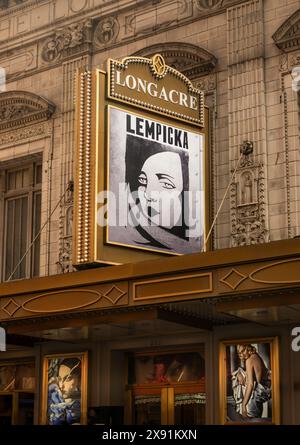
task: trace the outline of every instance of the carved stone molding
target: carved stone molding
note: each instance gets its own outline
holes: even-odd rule
[[[10,129],[14,129],[38,122],[41,122],[49,119],[55,110],[55,105],[44,98],[35,94],[23,91],[8,91],[0,94],[0,133]]]
[[[0,65],[6,69],[8,81],[18,79],[28,75],[45,69],[45,66],[57,66],[69,59],[88,54],[95,54],[112,47],[123,46],[165,31],[200,20],[205,17],[224,11],[234,5],[241,4],[241,0],[167,0],[153,1],[137,0],[134,7],[129,8],[124,1],[106,2],[102,5],[91,2],[79,2],[81,6],[80,13],[73,10],[72,5],[77,0],[71,0],[67,3],[70,11],[63,17],[55,17],[59,9],[54,6],[58,3],[50,0],[43,0],[44,4],[48,3],[50,12],[48,17],[43,17],[43,26],[39,26],[38,8],[34,8],[34,2],[25,2],[18,7],[5,9],[2,13],[7,19],[7,25],[2,31],[4,44],[0,45]],[[196,72],[191,72],[187,69],[185,74],[193,79],[210,72],[214,67],[216,61],[212,58],[212,68],[209,61],[205,69],[205,59],[195,67]],[[27,16],[26,25],[22,29],[23,22],[19,22],[19,17],[16,13],[21,11]],[[24,38],[18,44],[14,46],[14,38]],[[43,38],[35,35],[38,30],[42,31]],[[75,22],[70,24],[71,16]],[[21,27],[20,33],[14,32]],[[198,56],[202,57],[200,49]],[[44,36],[48,29],[47,37]]]
[[[31,140],[30,141],[50,136],[51,134],[51,129],[47,122],[44,122],[22,128],[17,129],[13,131],[8,131],[0,134],[0,146],[9,146],[14,145],[22,140],[22,143],[27,140]]]
[[[211,73],[214,69],[217,63],[217,59],[209,52],[195,45],[173,42],[175,43],[169,43],[153,45],[137,52],[133,55],[150,58],[159,52],[164,58],[167,64],[181,72],[186,76],[191,79]]]
[[[267,229],[266,218],[265,180],[263,163],[254,160],[252,153],[244,154],[235,176],[235,180],[231,186],[230,204],[231,208],[231,226],[232,246],[235,247],[269,242],[269,234]]]
[[[293,69],[293,68],[298,67],[300,66],[300,54],[299,50],[298,50],[291,52],[282,54],[279,60],[279,71],[284,74],[286,74],[290,73]]]
[[[31,0],[1,0],[0,5],[0,11],[5,9],[10,8],[17,5],[23,4],[30,1]]]
[[[43,62],[50,63],[54,63],[58,61],[63,57],[71,56],[80,52],[84,49],[83,46],[91,43],[92,33],[92,20],[86,20],[84,21],[75,23],[62,30],[58,30],[55,35],[43,42],[41,46],[41,57]]]
[[[217,86],[217,80],[215,72],[206,76],[201,77],[198,81],[195,82],[195,87],[207,94],[212,92],[216,90]]]
[[[272,36],[275,43],[279,48],[285,52],[290,52],[296,49],[300,49],[300,9],[298,9],[293,15],[288,18]]]

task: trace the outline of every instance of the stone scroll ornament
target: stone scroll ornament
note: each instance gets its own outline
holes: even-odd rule
[[[64,50],[74,48],[83,44],[86,40],[86,35],[87,29],[91,25],[87,22],[81,22],[69,26],[67,29],[56,33],[56,35],[46,41],[42,49],[42,59],[46,62],[50,63],[55,62],[60,58]]]

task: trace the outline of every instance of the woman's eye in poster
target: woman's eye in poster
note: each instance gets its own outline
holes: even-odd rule
[[[45,389],[47,393],[46,395],[47,401],[45,422],[51,425],[78,424],[82,423],[83,402],[83,391],[87,392],[82,379],[83,375],[84,367],[86,367],[86,360],[85,356],[50,357],[46,359],[47,378]]]

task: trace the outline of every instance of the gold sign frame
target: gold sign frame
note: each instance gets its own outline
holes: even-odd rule
[[[202,91],[194,87],[190,80],[184,75],[175,69],[166,65],[161,55],[157,54],[150,59],[142,57],[127,57],[120,61],[109,59],[108,64],[108,70],[109,80],[107,85],[108,89],[108,98],[132,105],[177,119],[178,120],[202,127],[204,126],[204,95]],[[116,80],[118,72],[126,73],[126,71],[133,72],[132,67],[136,67],[139,71],[144,68],[143,79],[148,78],[148,82],[151,83],[151,77],[154,77],[158,84],[163,83],[159,90],[162,92],[163,88],[167,88],[167,83],[173,83],[173,87],[172,91],[176,93],[176,82],[181,85],[185,85],[186,92],[181,94],[191,95],[197,99],[198,105],[194,113],[182,112],[183,106],[175,106],[167,99],[168,107],[164,105],[164,101],[159,101],[152,95],[152,103],[148,102],[144,97],[135,97],[133,89],[127,87],[127,95],[126,88],[118,88],[118,84]],[[132,80],[134,75],[129,74]]]
[[[98,69],[91,70],[79,69],[76,78],[75,147],[74,196],[73,255],[73,264],[79,267],[91,264],[106,264],[113,265],[159,258],[169,254],[161,251],[157,252],[150,249],[138,249],[133,246],[126,246],[106,243],[106,228],[97,226],[97,216],[100,206],[97,201],[99,193],[106,190],[107,178],[107,159],[108,129],[107,112],[108,106],[113,106],[133,114],[137,114],[139,109],[145,118],[158,120],[167,125],[178,126],[188,131],[200,133],[203,137],[204,165],[203,170],[207,173],[210,169],[209,165],[210,161],[207,155],[209,143],[209,116],[208,109],[203,106],[204,127],[199,126],[199,123],[194,123],[172,116],[168,116],[162,111],[147,109],[141,105],[121,101],[108,95],[109,73]],[[209,173],[205,175],[205,238],[207,234],[207,228],[211,219],[208,211],[209,187],[211,179]],[[187,86],[185,79],[182,87],[186,91]],[[131,61],[130,65],[134,66]],[[182,75],[177,78],[181,79]],[[164,69],[168,69],[167,65]]]

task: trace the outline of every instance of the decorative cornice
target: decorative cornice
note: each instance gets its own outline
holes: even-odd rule
[[[49,122],[41,122],[36,124],[18,128],[16,129],[9,129],[8,131],[0,132],[0,145],[2,149],[5,145],[5,149],[6,148],[17,145],[17,144],[35,140],[51,136],[51,126],[49,126]]]
[[[191,79],[204,75],[206,75],[213,71],[217,63],[217,59],[209,52],[195,45],[178,42],[169,43],[152,45],[135,53],[134,56],[140,56],[150,58],[156,54],[160,54],[164,57],[166,64],[183,73],[187,77]]]
[[[31,124],[44,121],[50,118],[55,110],[55,105],[44,98],[35,94],[23,91],[8,91],[0,94],[0,132],[21,127]]]
[[[300,48],[300,9],[298,9],[293,15],[288,18],[272,36],[275,43],[279,48],[285,52],[290,52]]]
[[[60,17],[55,17],[55,7],[50,2],[43,0],[43,6],[48,5],[50,9],[49,16],[53,18],[39,27],[35,12],[35,7],[41,0],[31,0],[20,6],[9,8],[3,13],[6,19],[10,16],[4,29],[7,30],[7,36],[3,36],[0,46],[0,65],[7,69],[7,82],[45,70],[50,66],[58,66],[67,59],[77,57],[85,53],[95,54],[140,40],[155,34],[197,21],[214,14],[219,13],[236,4],[241,3],[241,0],[200,0],[195,3],[188,0],[161,0],[157,2],[150,2],[146,0],[119,0],[106,0],[105,4],[98,4],[91,8],[88,1],[79,13],[73,12]],[[28,14],[28,22],[31,26],[16,34],[15,30],[18,25],[16,12],[20,12],[22,7]],[[210,70],[210,62],[206,68],[200,61],[200,66],[195,66],[196,72],[191,72],[187,69],[185,74],[192,79],[198,76],[207,74]],[[21,70],[17,69],[17,64],[7,62],[7,57],[13,57],[17,55],[22,62]],[[89,21],[92,26],[82,32],[80,28],[81,22]],[[34,45],[37,55],[32,56],[32,65],[28,66],[27,60],[31,60],[31,55],[27,55]],[[70,42],[70,34],[72,34],[72,46],[64,44],[63,34],[67,34],[67,41]],[[165,11],[170,6],[170,15],[165,21]]]
[[[28,0],[2,0],[0,3],[0,16],[5,15],[12,10],[13,13],[17,11],[19,12],[22,9],[24,9],[24,6],[31,6],[35,3],[39,3],[37,2],[41,0],[35,0],[35,2]]]

